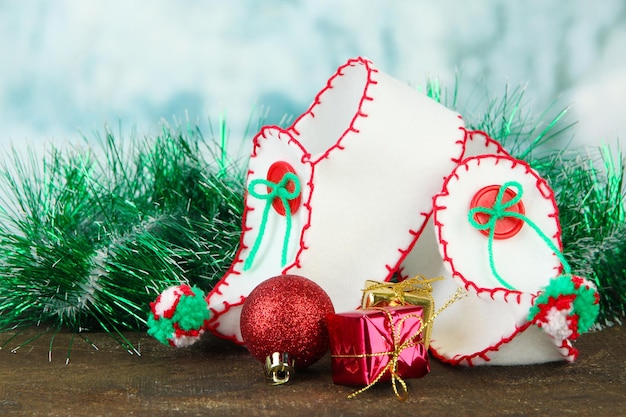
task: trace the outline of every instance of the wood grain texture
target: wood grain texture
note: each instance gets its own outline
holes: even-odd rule
[[[613,416],[626,414],[626,330],[621,325],[582,336],[576,346],[580,349],[580,358],[572,366],[564,363],[510,367],[454,368],[432,360],[430,374],[421,379],[409,380],[409,400],[404,403],[396,401],[389,383],[381,383],[351,401],[345,398],[354,388],[332,384],[329,355],[310,368],[300,372],[286,385],[274,387],[266,385],[258,362],[243,348],[210,336],[192,348],[173,350],[141,334],[126,335],[140,346],[141,356],[131,355],[104,334],[89,334],[90,339],[99,347],[98,351],[75,337],[69,364],[65,365],[71,334],[58,334],[53,342],[52,361],[48,361],[50,338],[46,335],[11,354],[11,349],[37,332],[35,328],[15,338],[0,351],[0,416],[265,416],[380,416],[384,415],[455,416],[540,416],[544,415]],[[0,334],[0,344],[4,343],[12,334]]]

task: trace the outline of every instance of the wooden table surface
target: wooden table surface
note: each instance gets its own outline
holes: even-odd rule
[[[626,331],[620,325],[581,336],[576,345],[581,351],[576,364],[555,363],[531,366],[456,368],[431,360],[431,373],[421,379],[409,380],[409,400],[403,403],[395,398],[390,383],[381,383],[354,399],[345,399],[354,389],[332,384],[329,355],[312,367],[296,374],[293,380],[282,386],[267,386],[259,365],[245,349],[211,336],[191,348],[174,350],[162,345],[142,334],[126,335],[140,348],[141,356],[132,355],[105,334],[88,334],[99,350],[94,349],[80,338],[63,333],[56,334],[49,362],[50,332],[12,353],[12,349],[29,338],[40,333],[40,329],[31,329],[6,343],[13,333],[0,333],[0,345],[6,344],[0,352],[0,416],[326,416],[516,416],[626,416]],[[72,343],[69,365],[65,360]]]

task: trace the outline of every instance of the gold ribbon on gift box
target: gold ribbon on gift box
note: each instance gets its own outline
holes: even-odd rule
[[[367,280],[363,292],[361,307],[366,308],[385,306],[395,306],[410,305],[421,306],[423,309],[423,316],[425,322],[431,319],[434,312],[435,305],[432,293],[432,283],[444,279],[443,277],[431,278],[427,278],[421,274],[411,278],[407,279],[397,283]],[[427,326],[423,339],[425,348],[428,349],[430,340],[431,326]]]
[[[391,356],[391,360],[387,364],[370,384],[350,394],[347,398],[350,399],[355,397],[366,391],[380,381],[386,372],[390,372],[393,390],[399,401],[406,401],[408,398],[408,389],[406,383],[397,373],[399,355],[405,349],[414,345],[419,342],[417,338],[424,330],[429,331],[435,318],[445,309],[458,300],[466,295],[466,291],[461,288],[457,288],[456,292],[448,299],[440,309],[425,320],[423,314],[421,317],[413,315],[406,316],[400,320],[397,326],[394,327],[393,318],[389,312],[380,307],[369,307],[383,311],[387,316],[389,322],[393,345],[391,351],[367,354],[339,355],[330,355],[334,358],[360,358],[378,356]],[[401,330],[405,320],[414,316],[418,318],[422,323],[419,329],[402,343],[399,343],[401,336]],[[397,383],[402,387],[402,393],[398,390]],[[438,280],[443,278],[430,280],[430,282]],[[377,286],[383,284],[375,282]]]
[[[381,370],[373,381],[365,387],[347,396],[348,399],[353,398],[367,390],[380,381],[381,378],[390,371],[393,390],[397,398],[401,401],[405,401],[408,397],[408,389],[406,383],[397,372],[399,355],[403,350],[418,344],[419,340],[418,338],[424,329],[423,316],[416,314],[409,314],[400,319],[396,326],[390,312],[381,307],[371,307],[380,311],[386,315],[389,325],[392,344],[392,350],[383,352],[345,355],[332,355],[333,358],[360,358],[380,356],[390,356],[391,358],[385,367]],[[420,324],[418,330],[407,338],[403,343],[399,343],[401,339],[403,326],[405,321],[410,318],[414,318],[418,320]],[[397,383],[400,383],[402,390],[402,394],[398,391]]]

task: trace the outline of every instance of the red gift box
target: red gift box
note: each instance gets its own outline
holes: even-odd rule
[[[393,378],[421,378],[430,371],[427,351],[423,342],[423,310],[421,306],[406,305],[406,306],[366,308],[328,316],[333,382],[344,385],[368,385],[381,381],[389,381]]]

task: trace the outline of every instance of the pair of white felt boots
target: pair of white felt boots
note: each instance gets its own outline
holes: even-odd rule
[[[214,316],[209,328],[218,335],[242,344],[239,322],[241,308],[246,296],[262,281],[280,274],[301,275],[318,283],[329,295],[338,313],[358,307],[365,280],[388,281],[396,274],[405,278],[419,274],[445,278],[432,284],[435,303],[440,306],[460,286],[468,294],[443,311],[434,322],[430,346],[432,354],[448,363],[466,365],[492,364],[507,365],[576,359],[576,352],[570,342],[577,334],[570,310],[557,306],[544,308],[541,323],[528,318],[542,289],[563,272],[559,219],[552,189],[528,164],[515,159],[483,132],[466,130],[461,116],[375,68],[369,60],[357,57],[339,68],[316,97],[311,107],[288,128],[265,127],[255,136],[249,166],[242,233],[239,250],[229,271],[206,298]],[[592,286],[588,281],[571,277],[586,288]]]

